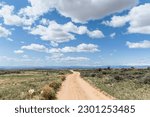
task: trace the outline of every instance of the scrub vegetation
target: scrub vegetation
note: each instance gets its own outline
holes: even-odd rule
[[[43,100],[47,100],[56,99],[56,93],[59,89],[62,83],[65,79],[65,75],[71,72],[67,70],[1,70],[0,73],[0,99],[3,100]]]
[[[115,69],[108,67],[108,68],[101,69],[103,68],[96,69],[78,70],[81,74],[81,77],[88,81],[90,83],[94,86],[114,97],[117,99],[124,99],[124,100],[128,99],[130,100],[134,99],[140,100],[144,99],[145,100],[149,100],[150,98],[150,68],[137,69],[133,67],[129,68]]]

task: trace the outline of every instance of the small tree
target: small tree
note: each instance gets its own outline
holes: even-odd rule
[[[111,70],[111,67],[109,66],[108,65],[107,70]]]

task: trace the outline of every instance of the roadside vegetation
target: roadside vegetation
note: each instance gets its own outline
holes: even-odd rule
[[[59,89],[62,83],[65,79],[65,75],[69,73],[71,73],[67,70],[1,70],[0,73],[0,99],[3,100],[51,100],[56,99],[56,93]]]
[[[129,68],[115,69],[109,67],[104,69],[100,68],[99,69],[77,70],[81,73],[81,77],[83,78],[96,87],[114,97],[117,99],[121,99],[126,100],[126,99],[133,100],[131,99],[136,100],[134,99],[140,100],[144,99],[145,100],[149,100],[150,98],[150,69],[149,67],[144,69],[137,69],[133,67]]]

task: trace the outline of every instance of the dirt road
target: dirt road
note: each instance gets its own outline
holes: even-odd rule
[[[80,76],[80,73],[78,72],[72,71],[73,73],[67,76],[65,81],[64,81],[60,90],[57,94],[57,99],[60,100],[107,100],[112,99],[111,97],[104,95],[105,94],[101,92],[93,87],[87,82],[83,80]]]

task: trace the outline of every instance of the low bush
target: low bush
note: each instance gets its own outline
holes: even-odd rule
[[[52,81],[49,85],[49,87],[51,87],[56,91],[60,88],[61,84],[61,81],[59,80],[55,81]]]
[[[150,84],[150,79],[145,79],[144,82],[144,84]]]
[[[103,76],[104,75],[107,75],[107,72],[106,71],[102,71]]]
[[[66,77],[64,76],[62,77],[61,78],[62,81],[66,80]]]
[[[114,79],[118,81],[122,81],[123,79],[123,77],[119,75],[115,75],[114,78]]]
[[[105,76],[100,73],[99,73],[95,75],[97,76],[95,77],[102,78]]]
[[[41,93],[42,97],[46,100],[49,100],[56,99],[55,94],[55,92],[53,88],[51,87],[48,86],[50,85],[45,85],[42,89]]]
[[[59,72],[59,75],[64,75],[64,73],[63,72]]]
[[[148,78],[144,78],[144,82],[142,83],[146,84],[150,84],[150,77],[146,77]]]
[[[59,77],[62,81],[66,80],[66,76],[62,75],[59,76]]]
[[[90,76],[91,77],[95,77],[97,75],[95,73],[91,73]]]

